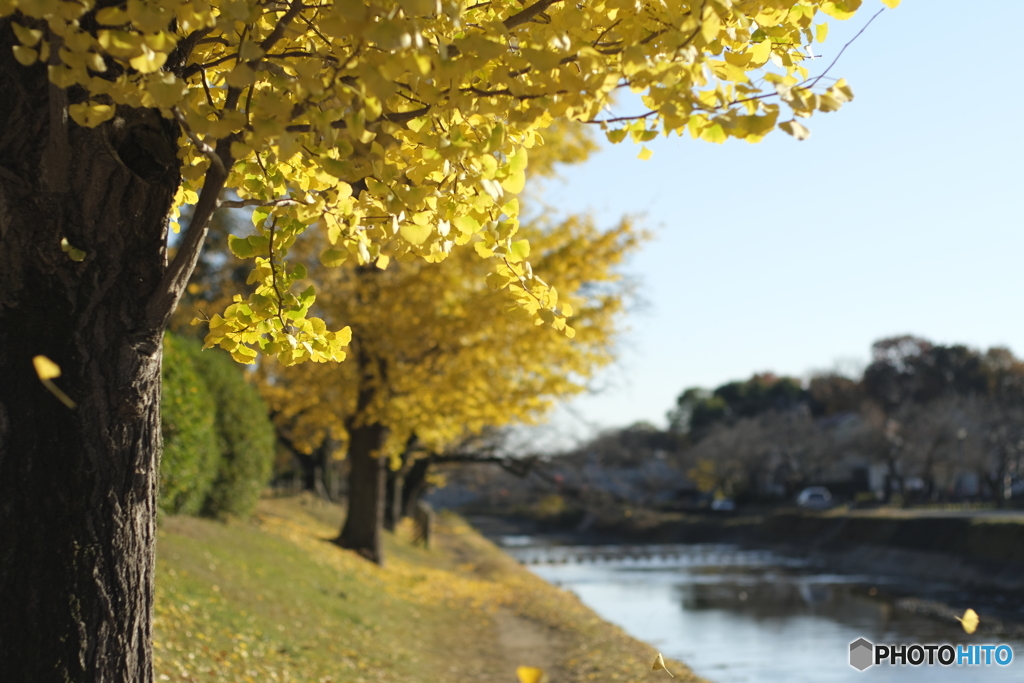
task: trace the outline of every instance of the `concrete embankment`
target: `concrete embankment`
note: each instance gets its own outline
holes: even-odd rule
[[[811,515],[791,513],[773,515],[745,530],[750,540],[776,543],[821,556],[849,572],[867,572],[951,583],[975,590],[1024,591],[1024,520],[1012,515],[949,515],[873,514]]]

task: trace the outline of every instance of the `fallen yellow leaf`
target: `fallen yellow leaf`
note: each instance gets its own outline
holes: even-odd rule
[[[976,630],[980,621],[978,614],[972,609],[968,608],[962,617],[958,617],[959,622],[960,621],[965,632],[972,635]]]
[[[671,677],[675,677],[667,668],[663,656],[659,652],[656,658],[652,667],[652,671],[665,670]]]
[[[38,376],[42,380],[46,380],[56,378],[61,376],[61,371],[59,366],[47,357],[43,355],[38,355],[33,358],[33,364]]]
[[[520,683],[541,683],[545,680],[545,675],[542,669],[535,667],[519,666],[517,669],[517,676]]]
[[[61,377],[61,370],[59,366],[47,357],[42,355],[38,355],[33,358],[33,365],[42,384],[59,400],[69,408],[74,409],[77,404],[52,382],[52,379]]]

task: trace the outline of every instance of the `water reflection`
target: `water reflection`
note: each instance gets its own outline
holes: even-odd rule
[[[623,627],[627,632],[658,647],[664,654],[686,661],[697,673],[719,683],[827,683],[843,681],[898,681],[902,682],[1024,680],[1024,663],[1017,661],[1007,667],[873,667],[862,673],[848,666],[848,644],[861,636],[877,643],[972,643],[1005,642],[988,635],[967,636],[955,622],[930,618],[896,608],[884,595],[898,584],[884,577],[828,573],[806,561],[723,545],[604,547],[533,546],[521,543],[507,550],[546,580],[571,590],[604,618]],[[1018,660],[1024,660],[1024,643],[1009,641]]]

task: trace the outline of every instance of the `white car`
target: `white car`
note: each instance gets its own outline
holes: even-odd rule
[[[803,489],[796,500],[799,507],[816,510],[821,510],[826,509],[831,506],[832,496],[828,489],[824,487],[816,486]]]

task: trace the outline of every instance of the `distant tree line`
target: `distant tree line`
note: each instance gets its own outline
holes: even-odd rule
[[[681,393],[669,417],[670,431],[682,438],[680,454],[699,488],[737,497],[789,496],[806,485],[821,483],[852,493],[874,490],[882,499],[927,502],[957,499],[986,499],[1002,505],[1024,489],[1024,363],[1005,348],[995,347],[983,352],[963,345],[943,345],[910,335],[881,339],[872,345],[871,362],[857,378],[831,372],[815,373],[806,381],[765,373],[709,390],[690,388]]]
[[[493,469],[474,468],[448,473],[452,486],[441,494],[449,503],[541,514],[573,507],[599,514],[615,509],[698,504],[713,497],[728,497],[740,502],[791,501],[807,485],[827,485],[839,500],[912,504],[954,501],[989,501],[1001,506],[1024,497],[1024,362],[1000,346],[983,351],[963,345],[940,345],[920,337],[906,335],[879,340],[872,345],[870,364],[853,376],[836,371],[815,372],[805,379],[762,373],[710,389],[695,387],[685,389],[668,415],[669,428],[665,431],[645,422],[605,431],[572,449],[535,458],[529,478],[516,478]]]

